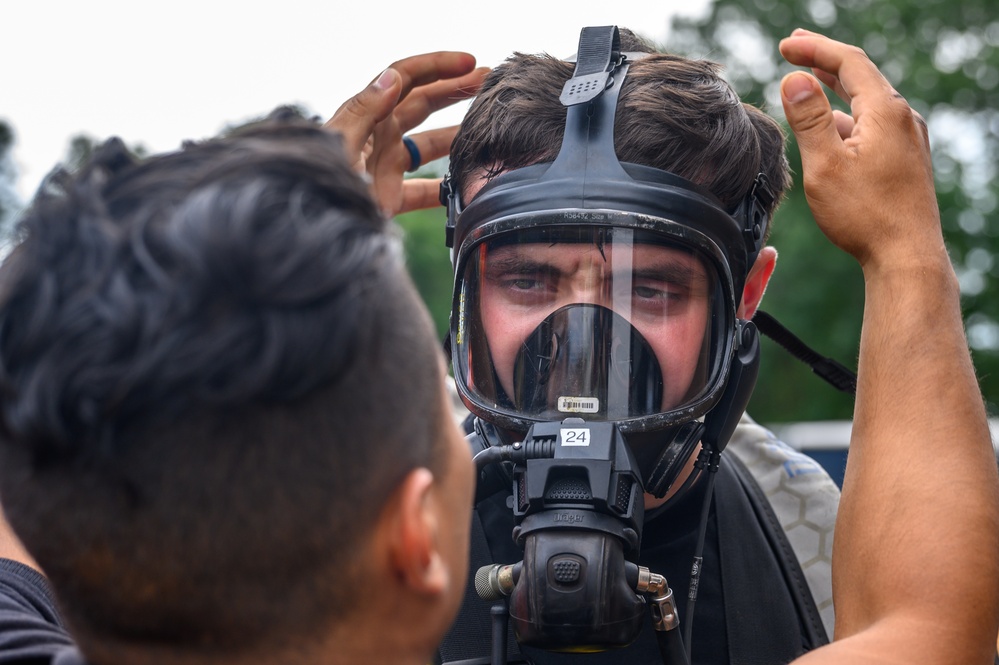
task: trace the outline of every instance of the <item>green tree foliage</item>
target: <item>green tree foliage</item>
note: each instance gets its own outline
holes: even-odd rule
[[[442,208],[407,213],[398,217],[397,221],[402,229],[408,269],[430,312],[436,328],[442,339],[448,327],[453,279],[448,249],[445,245],[445,230],[446,214]]]
[[[777,42],[798,26],[862,47],[929,125],[945,239],[960,278],[968,335],[990,411],[996,415],[999,398],[999,267],[995,260],[999,242],[999,179],[995,170],[999,153],[999,11],[992,0],[813,0],[716,0],[704,18],[675,20],[668,49],[685,55],[710,58],[726,65],[726,75],[743,98],[780,115],[778,81],[791,68],[779,58]],[[800,179],[776,218],[771,242],[780,252],[777,270],[763,307],[818,349],[849,366],[855,366],[863,302],[863,287],[859,269],[816,231],[800,189]],[[764,422],[850,417],[851,401],[832,390],[772,344],[765,342],[760,386],[749,409]],[[796,174],[801,173],[796,146],[790,145],[789,156]]]

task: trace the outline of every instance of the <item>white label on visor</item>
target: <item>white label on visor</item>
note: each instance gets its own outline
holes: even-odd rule
[[[557,403],[557,407],[560,412],[577,413],[597,413],[599,410],[599,398],[593,397],[572,397],[560,396]]]

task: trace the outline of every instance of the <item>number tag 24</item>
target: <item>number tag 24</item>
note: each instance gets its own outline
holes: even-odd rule
[[[560,432],[561,446],[590,446],[589,429],[583,428],[562,428]]]

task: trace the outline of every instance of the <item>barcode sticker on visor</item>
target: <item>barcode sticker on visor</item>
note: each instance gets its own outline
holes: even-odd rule
[[[557,403],[557,407],[560,412],[569,413],[597,413],[599,410],[599,398],[593,397],[572,397],[560,396]]]

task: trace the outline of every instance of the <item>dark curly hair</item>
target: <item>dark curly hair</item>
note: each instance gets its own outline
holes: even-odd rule
[[[398,239],[342,153],[339,137],[282,109],[267,120],[140,162],[113,138],[78,173],[54,172],[19,225],[19,243],[0,269],[0,495],[8,520],[49,577],[80,640],[146,640],[253,647],[255,640],[292,640],[344,609],[354,593],[349,556],[395,484],[412,468],[444,463],[437,442],[445,413],[441,359],[429,319],[405,271]]]

